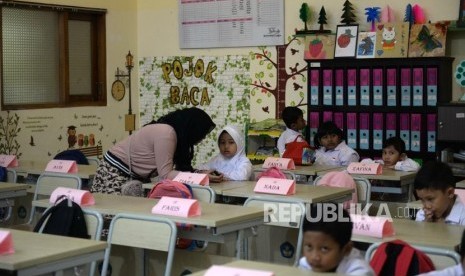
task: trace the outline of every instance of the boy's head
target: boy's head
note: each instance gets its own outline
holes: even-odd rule
[[[396,163],[401,160],[405,160],[406,156],[406,152],[405,154],[406,149],[405,142],[399,137],[391,137],[384,141],[382,148],[383,148],[382,154],[382,158],[385,165],[388,166],[395,166]]]
[[[282,112],[282,118],[287,128],[292,129],[296,131],[302,130],[306,125],[306,121],[303,117],[303,111],[297,107],[293,106],[289,106],[284,108]]]
[[[425,217],[433,221],[446,218],[455,201],[455,182],[456,182],[451,169],[447,164],[439,161],[429,161],[422,166],[415,177],[414,184],[414,188],[416,195],[422,202],[425,213]]]
[[[336,148],[340,144],[343,139],[343,132],[334,122],[330,121],[326,121],[321,124],[320,125],[314,139],[314,143],[317,148],[321,146],[325,147],[326,150],[332,150]]]
[[[303,224],[303,254],[314,272],[328,272],[335,271],[342,259],[350,253],[352,249],[351,237],[353,224],[350,219],[349,213],[345,210],[341,204],[331,203],[317,203],[311,205]]]

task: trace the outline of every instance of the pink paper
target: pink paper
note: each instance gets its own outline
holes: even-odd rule
[[[347,168],[347,172],[351,174],[366,174],[375,175],[382,174],[382,168],[381,164],[377,163],[371,163],[351,162]]]
[[[9,254],[11,254],[15,252],[13,245],[13,241],[12,239],[11,232],[9,231],[0,230],[0,255]]]
[[[188,217],[201,215],[201,211],[199,203],[196,199],[188,199],[171,197],[163,196],[156,205],[152,208],[151,212],[154,214],[168,215],[173,216],[184,217]]]
[[[254,192],[261,193],[277,194],[284,195],[291,195],[295,194],[296,190],[296,184],[295,180],[287,179],[283,179],[267,177],[261,177],[257,182],[254,189]]]
[[[385,217],[376,217],[364,215],[350,214],[353,224],[353,234],[368,236],[379,238],[395,235],[393,226],[392,221]]]
[[[18,162],[17,159],[15,155],[6,155],[0,154],[0,166],[8,168],[11,167],[16,167],[18,166]]]
[[[209,178],[207,174],[197,173],[181,172],[180,171],[172,181],[176,181],[187,184],[194,185],[209,186]]]
[[[273,272],[269,271],[264,271],[252,269],[236,268],[224,266],[217,265],[213,265],[205,272],[204,276],[219,276],[217,275],[226,276],[271,276],[275,275]]]
[[[267,157],[269,158],[266,158],[264,163],[262,166],[262,168],[267,168],[276,167],[280,169],[287,169],[291,170],[295,169],[295,165],[293,160],[289,158]]]
[[[65,196],[81,206],[86,206],[93,205],[95,204],[95,200],[93,196],[89,191],[69,188],[63,187],[57,187],[52,193],[50,197],[50,203],[55,203],[60,196]]]
[[[45,169],[45,171],[50,172],[70,173],[76,173],[78,172],[78,168],[76,162],[77,161],[65,160],[51,160],[47,165]]]

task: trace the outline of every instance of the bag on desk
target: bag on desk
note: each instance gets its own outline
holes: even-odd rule
[[[286,144],[286,148],[282,157],[285,158],[289,158],[293,159],[294,163],[297,165],[308,165],[312,164],[315,158],[315,152],[314,148],[309,145],[306,140],[298,141],[299,138],[302,139],[304,138],[301,136],[297,136],[294,141]]]

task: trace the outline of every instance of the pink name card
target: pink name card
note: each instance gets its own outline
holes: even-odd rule
[[[50,203],[56,203],[57,199],[61,197],[62,196],[64,196],[70,199],[76,203],[82,206],[86,206],[93,205],[95,204],[95,200],[93,196],[89,191],[69,188],[63,187],[57,187],[52,193],[50,197]]]
[[[45,169],[45,171],[50,172],[70,173],[76,173],[78,172],[78,168],[76,162],[77,161],[65,160],[51,160],[47,165]]]
[[[277,194],[284,195],[291,195],[295,194],[296,190],[296,184],[295,180],[287,179],[283,179],[267,177],[261,177],[257,182],[254,188],[254,192],[261,193]]]
[[[18,166],[18,162],[17,159],[15,155],[6,155],[0,154],[0,166],[8,168],[11,167],[16,167]]]
[[[13,241],[12,239],[11,232],[9,231],[0,230],[0,255],[9,254],[11,254],[15,252],[13,245]]]
[[[271,276],[276,275],[272,272],[268,271],[264,271],[252,269],[236,268],[224,266],[217,265],[213,265],[205,272],[204,276],[219,276],[217,275],[226,276]]]
[[[353,234],[375,237],[380,238],[391,236],[395,234],[392,222],[391,220],[385,217],[377,217],[369,216],[365,215],[351,214],[351,218],[353,223]]]
[[[197,173],[181,172],[180,171],[172,181],[176,181],[187,184],[194,185],[208,186],[209,184],[209,178],[207,174]]]
[[[456,187],[455,192],[455,193],[460,201],[464,204],[465,204],[465,189],[457,189]]]
[[[196,199],[188,199],[171,197],[163,196],[158,202],[152,209],[151,212],[154,214],[168,215],[173,216],[184,217],[188,217],[201,215],[201,209],[199,204]]]
[[[263,168],[267,168],[276,167],[280,169],[288,169],[290,170],[295,169],[295,165],[293,160],[289,158],[267,157],[262,167]]]
[[[378,163],[369,163],[355,162],[351,162],[347,168],[347,172],[351,174],[368,174],[373,175],[382,174],[382,165]]]

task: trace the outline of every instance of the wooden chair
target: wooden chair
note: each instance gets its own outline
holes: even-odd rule
[[[175,223],[168,219],[151,215],[141,215],[120,213],[113,218],[109,229],[109,234],[107,239],[108,245],[105,254],[101,275],[107,275],[107,271],[110,258],[111,248],[112,245],[119,245],[152,250],[163,251],[167,252],[167,258],[164,276],[170,276],[174,257],[177,232]],[[145,269],[145,257],[142,261]],[[148,272],[144,275],[150,275]]]

